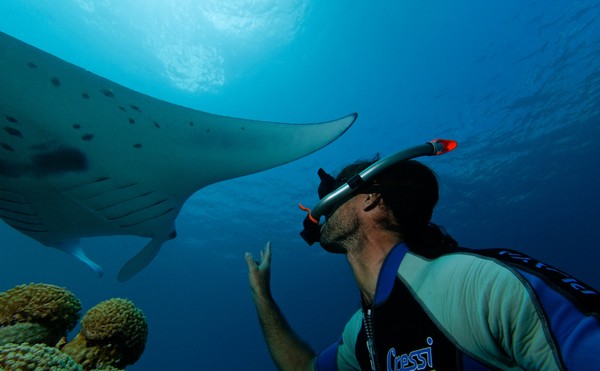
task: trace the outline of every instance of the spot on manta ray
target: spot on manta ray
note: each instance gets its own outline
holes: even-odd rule
[[[150,263],[165,242],[176,236],[174,222],[184,203],[192,194],[206,185],[268,169],[294,160],[320,149],[340,136],[353,124],[358,115],[352,114],[329,122],[300,125],[257,121],[215,115],[162,101],[119,85],[0,32],[0,134],[0,216],[7,224],[45,245],[65,251],[86,264],[100,277],[103,269],[85,255],[79,244],[80,237],[131,235],[151,238],[148,244],[123,267],[117,276],[120,281],[128,280]]]

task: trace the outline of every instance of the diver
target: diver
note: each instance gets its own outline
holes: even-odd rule
[[[444,153],[457,146],[453,141],[434,141],[376,161],[356,163],[347,167],[335,178],[320,169],[319,203],[310,211],[304,222],[303,238],[310,244],[318,241],[326,251],[345,254],[361,293],[362,307],[350,318],[339,340],[318,354],[296,335],[275,302],[270,291],[271,245],[267,243],[258,262],[248,252],[245,257],[249,268],[249,280],[260,323],[274,363],[282,370],[535,370],[596,370],[600,365],[600,293],[560,270],[519,252],[505,249],[475,250],[459,247],[454,239],[430,221],[438,196],[438,181],[432,170],[411,158]]]

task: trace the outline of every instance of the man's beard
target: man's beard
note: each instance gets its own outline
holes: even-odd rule
[[[355,213],[346,212],[341,214],[337,209],[331,216],[322,227],[320,241],[321,246],[328,252],[346,254],[351,247],[357,245],[360,227],[360,222]]]

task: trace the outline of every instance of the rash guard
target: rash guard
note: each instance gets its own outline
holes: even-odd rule
[[[319,354],[314,366],[318,370],[520,370],[596,370],[600,365],[600,295],[597,291],[559,270],[516,251],[499,249],[475,250],[460,248],[432,257],[423,257],[400,243],[392,249],[386,258],[379,274],[374,302],[369,305],[364,303],[348,322],[340,339]]]

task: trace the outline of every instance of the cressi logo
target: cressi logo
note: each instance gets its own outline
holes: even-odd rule
[[[432,349],[433,341],[432,337],[427,337],[426,342],[430,346],[419,349],[404,354],[398,355],[394,347],[390,348],[387,354],[387,371],[407,371],[433,369]]]

